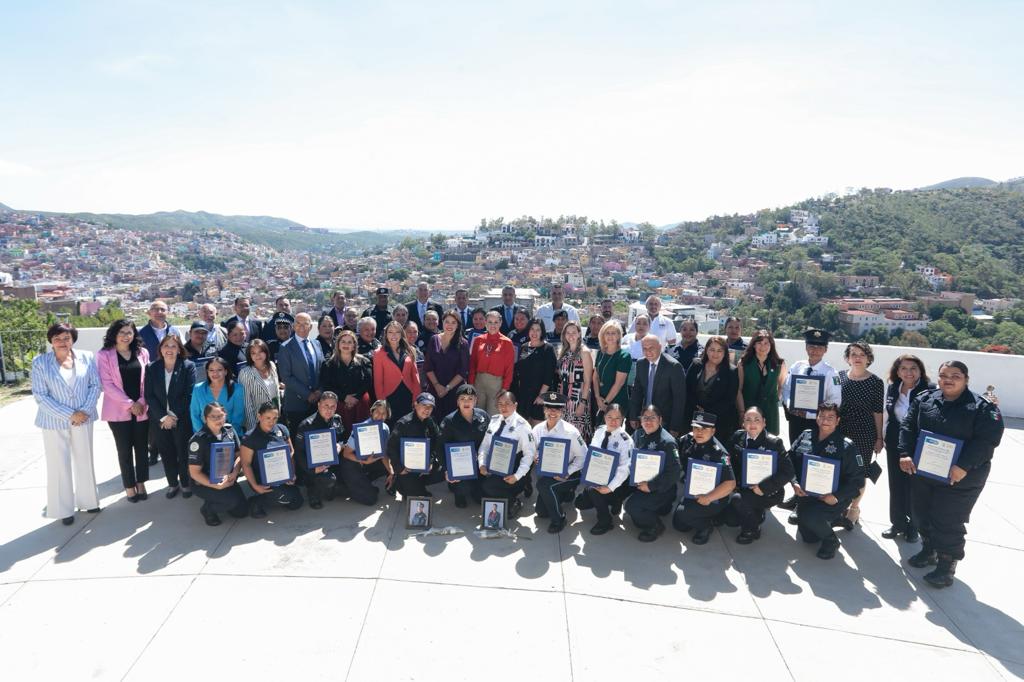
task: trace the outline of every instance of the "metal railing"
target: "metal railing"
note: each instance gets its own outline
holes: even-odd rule
[[[47,351],[46,330],[7,330],[0,332],[0,384],[17,383],[29,379],[32,360],[38,355]]]

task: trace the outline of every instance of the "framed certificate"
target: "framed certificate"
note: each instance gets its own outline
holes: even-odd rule
[[[304,432],[306,460],[307,467],[311,470],[319,466],[326,466],[339,464],[337,441],[337,436],[334,429],[325,429],[321,430],[313,430]]]
[[[425,530],[431,527],[432,498],[419,496],[411,496],[406,498],[406,528],[412,530]]]
[[[640,483],[649,481],[661,473],[664,469],[666,456],[663,452],[638,449],[634,451],[630,471],[630,484],[635,485]]]
[[[582,472],[582,482],[589,487],[600,487],[609,485],[618,466],[619,458],[619,453],[607,449],[591,446],[588,449]]]
[[[485,466],[491,474],[499,475],[503,477],[511,474],[515,463],[515,455],[518,449],[518,440],[499,436],[492,439]]]
[[[837,489],[841,462],[838,460],[810,455],[804,455],[803,460],[801,482],[801,487],[809,496],[820,497],[834,493]]]
[[[931,432],[923,429],[919,435],[913,459],[917,474],[931,479],[948,482],[952,466],[956,464],[963,448],[963,441]]]
[[[790,374],[790,409],[801,410],[816,412],[823,399],[825,377],[819,376],[796,375]]]
[[[236,459],[235,446],[234,442],[218,442],[211,445],[210,453],[209,472],[209,479],[211,483],[218,484],[222,482],[230,473],[234,468]]]
[[[508,500],[505,498],[488,498],[486,497],[482,499],[481,508],[481,529],[486,530],[500,530],[508,528],[508,521],[507,508]]]
[[[255,455],[259,467],[260,477],[264,485],[274,487],[284,484],[294,478],[294,472],[290,449],[287,445],[278,445],[257,451]]]
[[[549,437],[542,437],[538,445],[539,459],[539,473],[543,476],[554,476],[565,477],[568,473],[570,442],[568,439]]]
[[[714,462],[692,459],[688,458],[684,491],[684,497],[693,499],[711,492],[721,481],[723,464]]]
[[[426,473],[431,470],[430,451],[430,439],[400,438],[400,451],[402,466],[405,468],[415,472]]]
[[[364,461],[374,457],[384,456],[384,433],[383,422],[377,421],[368,421],[354,425],[353,432],[355,443],[355,452],[357,459]]]
[[[753,449],[742,449],[741,456],[742,482],[744,487],[751,488],[757,485],[777,472],[779,454],[773,451]]]
[[[445,443],[445,451],[447,475],[451,481],[471,480],[477,478],[476,456],[474,443],[470,442]]]

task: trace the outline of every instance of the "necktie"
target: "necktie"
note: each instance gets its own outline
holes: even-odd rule
[[[315,383],[317,379],[316,374],[315,363],[313,354],[309,346],[309,339],[304,339],[301,344],[307,363],[310,381],[311,384]]]
[[[805,374],[807,376],[811,376],[813,372],[812,368],[809,364],[806,369]]]
[[[651,363],[650,366],[647,387],[646,401],[645,405],[649,405],[652,404],[653,394],[653,384],[657,366],[656,363]]]
[[[603,449],[607,449],[607,448],[611,434],[611,432],[607,430],[602,441],[601,448]]]
[[[506,325],[511,328],[512,322],[512,318],[511,309],[508,305],[505,308],[505,315]]]
[[[496,438],[500,437],[506,425],[506,421],[503,419],[500,424],[499,428],[495,433],[493,437]]]

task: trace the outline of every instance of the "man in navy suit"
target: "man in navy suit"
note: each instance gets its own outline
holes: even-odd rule
[[[453,309],[462,322],[463,335],[465,335],[472,326],[472,312],[473,308],[469,305],[469,299],[468,290],[464,288],[460,288],[455,291],[454,297],[455,301],[455,306]]]
[[[175,335],[181,339],[180,333],[167,323],[168,305],[161,300],[154,300],[148,310],[149,322],[138,331],[148,352],[151,360],[159,359],[158,348],[159,344],[167,334]]]
[[[516,305],[516,288],[510,285],[506,285],[502,290],[502,304],[491,309],[496,312],[502,315],[500,332],[508,337],[513,329],[513,324],[515,313],[524,307]]]
[[[243,345],[254,339],[261,337],[262,323],[257,319],[250,316],[251,307],[249,298],[245,296],[240,296],[235,299],[234,304],[234,310],[236,314],[222,323],[222,325],[226,330],[234,319],[242,323],[246,333]]]
[[[644,357],[637,362],[635,383],[630,398],[629,417],[635,429],[639,424],[639,418],[645,406],[652,404],[657,407],[663,418],[665,427],[676,438],[686,431],[684,420],[686,397],[685,377],[680,363],[668,354],[662,354],[662,343],[659,337],[649,333],[640,341]]]
[[[428,283],[424,282],[420,282],[417,287],[416,299],[404,305],[408,312],[408,317],[409,321],[415,322],[419,329],[423,329],[425,316],[427,311],[434,310],[438,315],[439,319],[443,313],[442,305],[430,299],[430,289]]]
[[[317,388],[320,369],[324,359],[319,343],[311,335],[313,323],[308,313],[300,313],[295,316],[294,336],[281,346],[276,357],[279,379],[285,386],[283,408],[285,423],[291,433],[295,435],[299,423],[316,410],[320,392]]]

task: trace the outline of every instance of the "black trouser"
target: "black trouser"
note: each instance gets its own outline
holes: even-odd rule
[[[811,429],[812,433],[816,435],[818,429],[816,420],[793,416],[787,410],[786,415],[788,423],[789,444],[790,448],[804,430]]]
[[[635,525],[642,530],[649,530],[655,528],[659,516],[670,512],[677,493],[677,487],[674,483],[670,488],[664,491],[647,493],[637,490],[626,500],[624,507]]]
[[[266,493],[256,495],[250,499],[250,503],[259,505],[265,508],[268,506],[284,506],[291,510],[295,510],[299,508],[303,505],[303,498],[298,486],[286,484],[283,484],[272,488]]]
[[[149,425],[149,420],[140,421],[133,415],[129,421],[108,422],[114,439],[124,489],[134,488],[137,483],[143,483],[149,480],[149,469],[147,449],[147,441]]]
[[[781,489],[772,495],[757,495],[749,488],[741,488],[730,497],[730,506],[737,520],[742,531],[752,532],[757,530],[761,524],[763,515],[765,511],[783,501],[784,491]]]
[[[488,497],[505,498],[510,506],[515,499],[524,492],[530,473],[528,472],[524,477],[512,484],[508,484],[501,475],[491,474],[484,478],[481,485],[483,496]]]
[[[706,506],[699,503],[696,499],[684,498],[677,506],[673,514],[672,525],[678,532],[687,532],[691,530],[703,530],[712,526],[714,519],[725,512],[728,507],[727,503],[723,501],[712,502]]]
[[[833,524],[843,515],[848,508],[852,500],[839,500],[836,505],[829,505],[814,496],[798,497],[797,505],[798,525],[798,532],[804,541],[810,543],[823,541],[830,538],[839,541],[832,528]]]
[[[468,480],[458,481],[454,483],[449,483],[448,488],[454,495],[457,502],[460,498],[464,501],[470,498],[477,504],[480,504],[482,499],[482,488],[480,478],[475,478]]]
[[[311,501],[321,499],[325,497],[332,497],[337,481],[336,474],[329,469],[321,473],[317,473],[307,467],[305,456],[296,454],[294,460],[296,471],[296,481],[307,488],[307,495]]]
[[[973,508],[985,485],[990,469],[990,462],[969,471],[959,483],[951,485],[947,482],[935,481],[919,475],[912,476],[913,519],[918,523],[924,547],[960,560],[965,556],[966,526]]]
[[[567,480],[559,481],[549,476],[540,476],[537,482],[537,498],[535,506],[537,512],[541,513],[545,512],[553,519],[563,519],[565,515],[562,510],[562,503],[572,501],[580,478],[580,472],[574,472]]]
[[[621,507],[623,503],[636,489],[624,482],[617,488],[606,494],[601,493],[594,487],[588,487],[575,497],[574,506],[581,511],[591,509],[596,511],[598,524],[607,526],[613,523],[613,515],[609,507]]]
[[[191,483],[188,461],[188,442],[192,434],[191,421],[188,417],[178,420],[177,425],[172,429],[161,429],[155,419],[152,429],[154,431],[153,438],[162,459],[168,486],[172,488],[176,486],[189,487]]]
[[[371,482],[382,476],[387,476],[387,470],[382,458],[368,464],[364,464],[343,458],[338,466],[337,471],[342,482],[345,486],[351,499],[361,505],[372,506],[376,504],[380,493],[379,489]]]
[[[247,501],[240,485],[236,483],[226,489],[216,489],[201,485],[194,486],[194,493],[204,502],[201,508],[201,512],[205,517],[210,514],[228,513],[237,518],[244,518],[248,512],[248,506]]]
[[[913,476],[902,471],[899,465],[900,457],[896,447],[886,445],[887,463],[887,475],[889,490],[889,512],[891,527],[900,532],[905,532],[916,526],[912,516],[911,488]]]
[[[406,474],[396,474],[395,479],[395,490],[402,495],[403,499],[413,496],[432,496],[426,486],[445,480],[444,470],[439,470],[427,473],[411,471]]]

